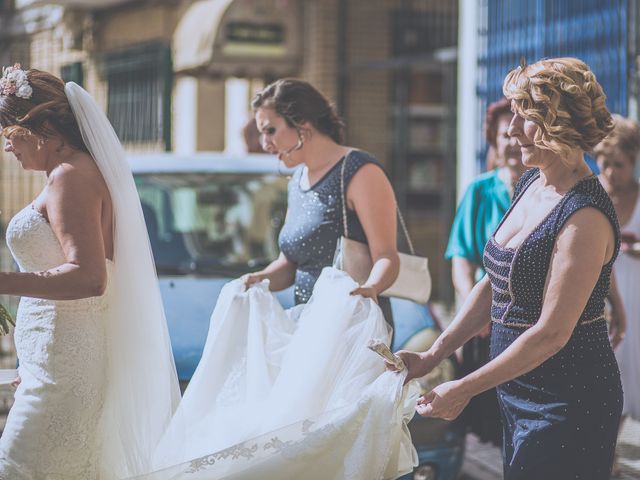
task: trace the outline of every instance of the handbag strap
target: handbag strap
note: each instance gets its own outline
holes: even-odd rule
[[[341,189],[343,222],[344,236],[349,239],[348,229],[346,199],[344,181],[344,177],[347,159],[348,159],[348,155],[344,157],[341,169],[341,177],[340,181]],[[411,254],[415,255],[414,247],[403,217],[396,200],[394,192],[394,199],[397,216],[404,234]]]

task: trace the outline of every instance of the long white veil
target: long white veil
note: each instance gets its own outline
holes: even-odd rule
[[[103,452],[100,478],[109,480],[143,474],[151,469],[151,461],[155,447],[167,427],[180,398],[178,383],[152,254],[140,202],[132,175],[119,140],[106,116],[90,95],[76,83],[70,82],[65,85],[65,91],[85,143],[100,171],[110,192],[114,215],[114,266],[111,279],[112,301],[106,326],[108,345],[108,383],[103,420]]]

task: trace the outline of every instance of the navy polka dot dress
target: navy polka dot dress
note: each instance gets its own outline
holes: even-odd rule
[[[615,256],[603,267],[596,285],[569,341],[562,350],[533,370],[497,388],[504,430],[503,456],[505,480],[604,480],[609,478],[614,456],[618,428],[622,407],[622,392],[618,367],[608,337],[604,311]],[[490,355],[494,359],[537,321],[541,313],[545,283],[556,238],[568,218],[580,208],[596,207],[609,218],[614,228],[617,244],[619,231],[616,214],[608,196],[594,175],[577,183],[561,200],[517,249],[501,247],[492,236],[485,248],[484,265],[490,279],[493,297],[491,311],[492,325]],[[539,170],[533,169],[525,173],[515,190],[513,208],[526,188],[539,177]]]
[[[323,268],[332,265],[338,240],[343,234],[341,179],[342,162],[346,162],[344,177],[345,192],[355,173],[364,165],[373,163],[383,168],[376,159],[368,153],[360,150],[352,150],[349,154],[339,161],[318,181],[310,189],[304,189],[299,185],[304,167],[299,167],[294,173],[288,185],[288,212],[286,221],[279,235],[279,247],[285,256],[297,265],[294,288],[295,304],[306,303],[310,298],[315,284]],[[355,212],[348,208],[347,215],[349,238],[367,244],[366,234]],[[387,298],[379,297],[379,304],[388,323],[392,324],[390,304]]]

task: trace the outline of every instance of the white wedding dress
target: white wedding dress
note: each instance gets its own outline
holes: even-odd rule
[[[156,453],[156,472],[135,478],[147,480],[214,480],[219,479],[304,480],[370,480],[393,479],[412,470],[417,458],[406,423],[413,417],[418,388],[414,381],[403,388],[404,374],[385,372],[383,360],[365,346],[370,339],[390,340],[390,332],[380,309],[373,300],[349,294],[357,285],[347,274],[334,268],[325,268],[314,288],[313,296],[307,304],[285,311],[270,292],[266,280],[245,291],[241,281],[237,279],[223,287],[211,319],[210,328],[202,358],[175,416]]]
[[[105,321],[109,300],[109,287],[103,296],[71,301],[55,301],[23,297],[19,306],[15,331],[15,342],[19,363],[19,374],[22,380],[15,393],[15,402],[9,413],[4,431],[0,440],[0,480],[85,480],[98,478],[100,444],[98,432],[105,391]],[[58,240],[44,217],[29,205],[13,218],[7,228],[7,242],[21,271],[45,271],[66,262]]]

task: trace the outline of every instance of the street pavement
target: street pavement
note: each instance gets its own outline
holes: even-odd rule
[[[474,434],[468,434],[467,439],[467,448],[462,473],[459,480],[503,480],[502,463],[500,449],[490,444],[480,442]],[[621,475],[615,479],[626,480],[640,480],[640,422],[627,419],[623,427],[619,440],[618,448],[619,464],[621,468]]]

